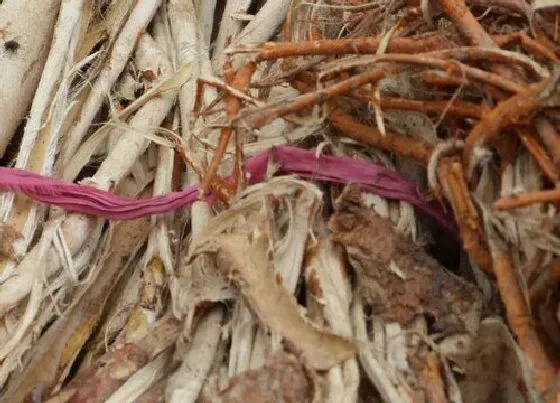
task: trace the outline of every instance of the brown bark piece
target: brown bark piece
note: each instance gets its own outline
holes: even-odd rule
[[[222,391],[208,388],[204,390],[199,399],[199,403],[244,403],[248,402],[261,403],[267,403],[286,402],[295,403],[312,402],[313,387],[311,382],[308,378],[302,365],[293,355],[282,353],[267,361],[264,367],[260,369],[247,371],[240,375],[230,379],[228,387]]]
[[[14,228],[10,225],[4,223],[0,223],[0,257],[6,257],[12,259],[17,258],[14,248],[14,242],[22,237],[21,233]]]
[[[47,403],[86,402],[104,402],[135,373],[147,364],[154,357],[174,344],[180,332],[180,323],[171,316],[166,316],[159,319],[147,335],[138,343],[117,344],[115,348],[106,353],[91,366],[78,373],[59,393],[51,398]]]
[[[296,351],[302,355],[304,361],[309,368],[320,370],[327,370],[355,356],[357,351],[357,345],[352,341],[315,326],[302,316],[296,300],[292,294],[281,284],[277,281],[273,264],[268,254],[268,236],[263,232],[255,231],[254,233],[242,235],[224,235],[214,238],[212,242],[217,242],[218,249],[217,264],[221,271],[237,285],[246,299],[247,303],[265,327],[282,335],[286,344],[292,351]]]
[[[134,344],[118,345],[115,350],[107,353],[80,376],[74,379],[61,393],[50,400],[50,403],[77,402],[102,402],[108,399],[114,391],[120,387],[127,379],[149,362],[149,355],[137,345]]]
[[[358,291],[373,307],[375,313],[390,321],[395,321],[403,325],[409,323],[416,315],[429,314],[435,318],[434,330],[443,334],[462,333],[467,332],[473,334],[477,333],[481,312],[481,295],[475,286],[446,270],[420,247],[396,232],[392,224],[361,204],[361,195],[357,186],[349,186],[342,194],[336,204],[336,210],[330,221],[330,227],[335,241],[340,243],[346,248],[350,261],[357,272],[358,280]]]

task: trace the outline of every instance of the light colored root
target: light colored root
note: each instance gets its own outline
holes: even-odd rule
[[[15,276],[9,278],[0,287],[0,312],[4,312],[26,296],[30,291],[33,277],[40,274],[37,270],[43,269],[47,278],[61,267],[61,262],[56,252],[51,247],[40,265],[37,260],[37,250],[35,246],[14,270]],[[118,183],[128,173],[142,153],[146,150],[150,141],[140,134],[125,132],[103,162],[92,180],[93,184],[99,189],[108,190],[112,183]],[[176,91],[171,90],[164,93],[159,97],[148,101],[130,120],[129,125],[136,132],[153,133],[153,128],[158,127],[172,108],[176,98]],[[85,216],[77,214],[70,214],[62,223],[62,230],[70,251],[73,255],[81,248],[93,225],[93,221]],[[164,80],[173,73],[171,66],[150,36],[144,33],[139,43],[137,51],[143,58],[156,61],[156,66],[161,67],[161,75],[158,79]]]
[[[83,106],[79,117],[74,126],[70,129],[63,147],[62,160],[62,165],[67,165],[79,146],[97,112],[109,94],[111,88],[123,70],[134,49],[138,37],[144,32],[146,27],[152,19],[157,9],[161,5],[161,0],[145,0],[135,6],[121,32],[114,44],[110,60],[106,63],[97,80],[93,86],[87,100]]]
[[[218,74],[222,72],[223,65],[225,60],[224,56],[224,52],[229,43],[236,41],[237,37],[241,30],[242,26],[242,22],[232,16],[238,13],[243,13],[249,8],[251,1],[249,0],[229,0],[226,5],[220,25],[218,35],[215,44],[214,56],[212,62],[212,66],[215,73]]]
[[[47,56],[53,30],[60,7],[60,0],[47,0],[38,2],[31,0],[16,0],[12,1],[4,1],[0,15],[0,28],[9,27],[9,36],[4,39],[13,43],[12,48],[2,47],[0,54],[0,96],[2,103],[2,113],[0,113],[0,156],[4,155],[6,148],[31,105]]]
[[[214,361],[214,357],[217,351],[221,333],[221,322],[224,316],[224,311],[222,307],[216,307],[210,312],[204,315],[197,327],[192,340],[188,347],[188,351],[184,356],[181,366],[169,379],[167,383],[166,394],[166,401],[174,403],[184,403],[195,402],[198,398],[211,367]]]
[[[260,10],[255,17],[242,31],[233,41],[232,45],[236,46],[258,42],[268,41],[273,35],[284,20],[290,6],[291,0],[268,0]],[[234,60],[233,66],[238,69],[245,57],[244,55],[238,55]]]
[[[384,364],[373,354],[366,328],[364,319],[363,306],[357,298],[352,304],[351,312],[355,335],[360,344],[359,355],[361,365],[369,379],[379,392],[383,400],[387,402],[412,403],[413,401],[412,397],[392,382],[389,378],[384,368]]]

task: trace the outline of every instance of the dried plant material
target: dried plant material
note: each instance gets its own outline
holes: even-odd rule
[[[524,91],[504,101],[486,115],[473,129],[465,141],[464,156],[464,160],[468,168],[467,172],[471,175],[473,168],[472,155],[475,153],[477,148],[488,146],[491,140],[500,134],[501,130],[510,124],[518,122],[522,118],[530,115],[540,108],[560,106],[560,98],[558,95],[558,88],[560,85],[560,68],[557,68],[552,76],[530,86]]]
[[[556,0],[535,0],[532,5],[533,10],[538,11],[556,8],[560,7],[560,1]]]
[[[308,250],[305,263],[305,274],[306,286],[320,314],[316,321],[324,321],[333,332],[345,337],[353,337],[353,332],[350,315],[350,308],[352,297],[352,288],[349,276],[350,274],[343,255],[343,249],[326,238],[320,238],[312,249]],[[359,372],[357,360],[353,358],[330,370],[327,376],[327,383],[324,402],[355,402],[357,398],[359,382]],[[308,302],[308,309],[312,309],[314,303]]]
[[[491,250],[499,292],[506,309],[507,320],[513,332],[517,337],[519,345],[526,355],[530,363],[535,387],[543,395],[552,387],[558,371],[556,362],[548,356],[536,325],[535,321],[531,315],[529,305],[524,292],[523,287],[518,278],[512,259],[507,252],[507,247],[490,231],[491,241]],[[552,401],[551,397],[546,401]]]
[[[268,359],[262,369],[248,371],[230,379],[228,386],[221,390],[215,385],[209,385],[203,392],[198,401],[202,403],[217,403],[226,402],[230,403],[255,402],[285,402],[304,403],[313,401],[313,384],[309,379],[303,366],[292,354],[280,353]]]
[[[136,39],[144,30],[154,15],[162,0],[148,0],[141,5],[137,4],[133,10],[123,29],[115,42],[111,52],[111,60],[100,73],[98,79],[93,86],[80,112],[80,116],[75,123],[66,137],[62,164],[67,165],[79,145],[94,117],[105,100],[110,89],[124,68],[127,61],[137,43]]]
[[[75,401],[104,402],[135,373],[147,364],[156,356],[166,350],[172,345],[179,333],[179,324],[174,318],[163,317],[151,328],[151,333],[137,343],[118,344],[100,358],[89,368],[82,371],[55,396],[46,401],[52,403],[59,403]]]
[[[14,247],[14,243],[23,237],[18,231],[8,224],[0,223],[0,255],[11,259],[15,259],[18,257],[15,251]]]
[[[534,391],[531,387],[530,374],[528,370],[525,358],[512,337],[507,327],[498,318],[491,318],[483,321],[473,347],[472,354],[461,364],[463,375],[458,382],[464,402],[480,403],[489,401],[526,402],[535,402],[539,401]]]
[[[154,385],[147,391],[136,399],[134,403],[165,403],[165,393],[166,379],[163,379]]]
[[[413,361],[419,368],[419,388],[424,396],[424,401],[432,403],[444,403],[448,401],[447,399],[444,381],[442,378],[439,360],[436,354],[432,353],[421,359],[415,357]]]
[[[99,263],[101,268],[95,272],[95,276],[90,284],[84,286],[80,292],[81,296],[62,318],[53,325],[28,354],[27,359],[21,372],[14,374],[7,391],[3,397],[11,401],[21,401],[32,392],[44,396],[54,385],[54,381],[60,376],[62,371],[72,363],[82,347],[91,334],[101,314],[108,295],[107,289],[114,285],[130,255],[144,243],[149,229],[149,220],[144,219],[122,223],[116,227],[104,255]],[[37,392],[32,391],[37,388]]]
[[[416,315],[430,314],[435,320],[434,330],[443,334],[464,333],[476,334],[481,316],[481,295],[475,286],[447,271],[421,248],[397,233],[389,221],[378,216],[373,210],[363,207],[358,186],[349,186],[336,203],[336,211],[329,223],[335,242],[342,244],[348,252],[349,258],[358,275],[358,291],[373,308],[375,313],[390,321],[395,321],[403,325],[409,324]]]
[[[343,338],[317,328],[312,325],[301,316],[295,299],[282,285],[277,282],[271,262],[267,252],[269,243],[266,234],[259,234],[241,233],[235,235],[223,236],[215,239],[215,246],[200,247],[197,252],[217,252],[218,266],[222,272],[238,286],[252,309],[264,326],[282,335],[293,349],[302,355],[307,365],[312,368],[325,370],[352,357],[355,353],[355,346]]]
[[[413,403],[412,390],[405,384],[403,379],[394,378],[392,371],[387,371],[387,365],[376,351],[375,347],[371,341],[366,328],[366,323],[364,319],[364,306],[360,297],[356,296],[352,304],[352,322],[355,330],[356,336],[360,343],[359,355],[361,366],[385,402],[392,402]]]
[[[50,0],[39,3],[32,1],[3,1],[0,17],[0,38],[2,42],[0,49],[0,68],[2,72],[0,83],[0,97],[3,101],[0,117],[0,157],[3,155],[18,126],[30,107],[49,51],[51,37],[60,7],[61,0]]]
[[[248,305],[265,327],[283,336],[289,346],[301,354],[307,365],[317,369],[328,369],[335,365],[352,357],[356,351],[354,346],[350,341],[315,327],[302,316],[294,297],[276,277],[272,257],[269,252],[271,236],[263,218],[259,213],[263,207],[264,197],[268,192],[270,197],[275,193],[279,195],[299,189],[309,192],[314,192],[313,187],[291,179],[278,179],[271,182],[264,187],[255,186],[247,200],[241,200],[237,208],[234,207],[211,222],[208,230],[192,250],[191,257],[204,253],[215,253],[218,266],[224,276],[234,282],[244,296]],[[242,219],[242,212],[250,213],[248,222]]]
[[[560,176],[559,96],[560,15],[554,1],[494,0],[379,1],[363,0],[49,0],[32,9],[30,0],[0,0],[0,64],[8,62],[0,82],[8,79],[0,125],[0,311],[0,382],[5,400],[142,402],[165,401],[307,401],[331,403],[385,402],[558,401],[558,261],[560,254],[557,181]],[[490,328],[487,320],[479,332],[480,317],[489,313],[500,316]],[[138,230],[126,239],[126,228]]]
[[[133,375],[117,390],[104,402],[108,403],[115,403],[134,402],[146,392],[154,384],[165,376],[169,371],[173,350],[169,349],[161,354],[152,361],[139,370]]]
[[[196,402],[202,389],[204,383],[214,359],[220,341],[222,321],[224,314],[223,307],[217,307],[203,317],[197,327],[191,341],[188,346],[188,351],[183,357],[183,361],[180,368],[168,379],[166,390],[166,401],[180,403]]]
[[[214,57],[212,63],[214,71],[219,73],[223,67],[224,59],[224,52],[229,45],[234,42],[242,28],[242,22],[233,17],[235,13],[246,13],[250,5],[250,0],[233,0],[227,2],[224,10],[222,20],[220,21],[218,35],[215,44]]]

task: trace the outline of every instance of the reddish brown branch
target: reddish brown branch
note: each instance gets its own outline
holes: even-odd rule
[[[560,258],[557,258],[549,264],[546,268],[539,273],[539,277],[537,279],[529,288],[529,299],[532,307],[535,307],[538,302],[544,299],[548,292],[550,292],[560,281]]]
[[[478,212],[471,198],[469,190],[464,178],[462,165],[454,158],[442,158],[438,168],[439,178],[447,198],[450,202],[460,229],[463,246],[472,261],[488,274],[493,276],[492,262],[490,254],[487,248],[485,237],[480,224],[480,220]]]
[[[552,124],[546,118],[542,117],[535,118],[535,127],[542,141],[551,155],[554,163],[558,170],[560,168],[560,135]]]
[[[468,78],[482,82],[510,92],[516,93],[524,91],[525,87],[514,82],[495,73],[489,72],[476,68],[467,65],[458,61],[439,58],[429,54],[417,54],[413,55],[405,54],[386,54],[372,57],[372,63],[391,62],[402,64],[408,64],[425,66],[439,69],[456,76]]]
[[[444,11],[455,24],[457,28],[467,39],[471,44],[475,44],[483,47],[492,48],[497,46],[491,37],[482,27],[473,15],[463,0],[437,0]]]
[[[359,142],[376,146],[380,148],[398,155],[412,158],[423,164],[427,164],[433,149],[431,145],[421,140],[389,132],[384,136],[376,129],[358,122],[352,117],[339,108],[333,105],[329,106],[328,118],[331,124],[342,132],[347,136]]]
[[[464,0],[437,0],[441,7],[458,29],[467,39],[470,44],[486,48],[496,48],[497,45],[492,38],[484,29],[466,5]],[[512,68],[501,65],[495,65],[491,67],[493,71],[508,79],[518,81],[520,76],[519,72]]]
[[[542,147],[527,129],[517,128],[516,132],[523,144],[535,159],[538,165],[546,176],[552,183],[556,183],[559,178],[558,172],[550,158]]]
[[[494,271],[496,276],[498,289],[502,300],[506,309],[508,322],[521,347],[526,354],[532,365],[534,380],[538,390],[544,394],[552,385],[556,376],[557,370],[555,366],[548,357],[540,340],[523,291],[517,279],[517,276],[509,254],[496,247],[491,248]],[[551,402],[555,400],[547,400]]]
[[[427,113],[436,113],[440,114],[445,113],[454,116],[466,118],[482,119],[484,108],[477,104],[463,101],[457,99],[448,101],[439,101],[417,100],[389,97],[383,97],[377,100],[365,95],[357,95],[362,102],[367,102],[372,101],[383,109],[387,109],[415,111]]]
[[[325,39],[313,41],[291,42],[267,42],[257,45],[249,45],[241,46],[233,50],[233,53],[246,52],[256,52],[256,61],[273,60],[289,57],[301,56],[324,55],[365,54],[375,54],[382,39],[378,37],[365,37],[361,38],[340,39],[332,40]],[[398,37],[391,39],[388,44],[387,52],[392,53],[416,53],[451,48],[457,46],[453,43],[438,35],[434,35],[423,39],[402,38]]]
[[[307,93],[298,97],[294,100],[288,103],[284,103],[270,107],[265,108],[256,113],[249,110],[245,113],[242,113],[239,118],[254,128],[259,128],[269,123],[274,119],[286,116],[302,110],[307,107],[324,102],[336,96],[342,95],[360,87],[365,84],[378,81],[390,74],[396,71],[396,69],[384,68],[378,68],[370,70],[317,91]]]
[[[487,145],[497,136],[501,133],[501,130],[511,124],[518,123],[521,119],[529,116],[543,104],[540,94],[544,90],[552,83],[550,79],[546,79],[529,86],[525,91],[502,102],[496,107],[486,114],[482,120],[472,129],[465,142],[464,155],[464,162],[470,167],[472,154],[475,147],[483,147]]]
[[[236,132],[234,128],[229,127],[222,129],[219,141],[205,176],[201,184],[202,194],[207,194],[210,189],[212,181],[215,179],[218,169],[231,137]],[[251,78],[256,69],[256,63],[252,62],[248,62],[239,70],[232,80],[231,66],[224,69],[230,76],[225,78],[231,80],[231,86],[237,90],[244,91],[248,88]],[[231,95],[226,95],[226,111],[229,118],[236,116],[241,108],[242,104],[238,98]]]
[[[514,33],[498,35],[493,35],[492,38],[498,46],[503,47],[513,44],[518,44],[528,53],[534,55],[539,60],[549,60],[555,63],[560,63],[560,59],[553,50],[550,49],[546,46],[534,39],[524,32],[516,32]]]
[[[555,203],[560,202],[560,189],[554,189],[552,190],[547,190],[517,195],[497,200],[494,204],[494,208],[500,211],[510,210],[528,206],[533,204],[540,203],[554,202]]]

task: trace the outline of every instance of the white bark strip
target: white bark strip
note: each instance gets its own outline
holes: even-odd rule
[[[206,47],[210,47],[213,28],[215,11],[217,2],[217,0],[196,0],[195,6],[198,11],[198,15],[200,20],[200,24],[202,32],[202,38],[203,42]]]
[[[197,17],[194,5],[192,0],[170,0],[168,7],[170,21],[177,54],[177,62],[181,65],[192,62],[192,79],[183,85],[180,91],[179,96],[182,136],[189,145],[191,136],[190,123],[194,107],[197,79],[204,75],[211,75],[210,71],[205,71],[210,69],[208,49],[201,39],[203,30]],[[210,206],[205,201],[197,201],[191,206],[192,226],[193,236],[199,233],[211,216]],[[194,185],[198,183],[198,176],[189,170],[188,185]],[[212,99],[216,92],[208,90],[204,92]],[[201,158],[197,154],[196,159]]]
[[[268,41],[275,33],[285,19],[291,2],[291,0],[268,0],[256,15],[254,19],[244,28],[231,45],[234,46],[245,44]],[[248,56],[244,55],[238,55],[234,58],[233,69],[238,69],[241,65],[242,61]]]
[[[197,328],[188,352],[185,356],[181,367],[169,379],[167,383],[166,398],[166,402],[175,403],[193,403],[197,400],[203,385],[214,359],[220,338],[220,327],[224,312],[221,307],[217,307],[203,318]]]
[[[132,403],[142,396],[146,392],[156,383],[166,375],[166,370],[172,355],[172,349],[168,349],[133,375],[118,389],[106,400],[106,403]]]
[[[376,387],[384,402],[389,403],[412,403],[412,399],[402,391],[399,391],[397,387],[392,383],[384,369],[383,363],[372,353],[371,344],[368,338],[366,326],[364,321],[363,306],[361,301],[354,300],[352,304],[351,312],[354,328],[355,336],[358,340],[360,344],[359,356],[362,367],[372,383]]]
[[[161,0],[143,0],[137,4],[131,13],[128,20],[124,26],[122,31],[115,42],[110,59],[105,65],[93,87],[83,107],[77,122],[73,125],[68,134],[63,151],[62,164],[66,165],[78,148],[92,121],[109,94],[111,88],[123,70],[136,45],[138,38],[152,19],[161,3]]]
[[[64,70],[60,67],[66,65],[68,60],[72,60],[76,44],[75,39],[79,32],[84,0],[63,0],[59,17],[55,30],[52,46],[42,74],[40,82],[34,97],[29,118],[26,123],[22,142],[15,166],[17,168],[25,168],[37,135],[44,124],[49,110],[49,106],[53,101],[57,87],[61,80]]]
[[[92,181],[98,189],[108,190],[112,183],[118,183],[131,169],[139,157],[147,148],[149,141],[140,132],[152,134],[169,112],[175,103],[177,92],[170,90],[147,102],[130,120],[129,125],[132,132],[126,131],[122,134],[118,142],[101,165]],[[33,277],[43,275],[47,278],[60,268],[61,260],[52,246],[47,252],[47,257],[41,261],[37,260],[37,246],[35,246],[15,269],[14,276],[9,277],[0,286],[0,316],[30,293]],[[76,253],[82,246],[94,224],[94,220],[80,214],[70,214],[61,225],[65,240],[72,255]],[[144,34],[139,42],[137,52],[142,53],[151,60],[158,60],[162,74],[158,79],[163,81],[172,74],[172,68],[170,64],[156,46],[154,41],[149,35]]]
[[[63,0],[51,47],[37,90],[34,97],[29,118],[25,126],[22,141],[15,165],[16,168],[27,169],[44,174],[50,174],[54,159],[55,149],[54,143],[58,134],[56,130],[51,129],[47,140],[42,141],[39,147],[35,147],[39,134],[48,125],[49,113],[54,115],[52,104],[56,102],[57,87],[71,68],[81,22],[84,0]],[[25,212],[21,211],[21,215],[28,213],[23,228],[18,228],[22,233],[24,239],[18,243],[21,253],[26,250],[34,234],[38,221],[39,205],[34,203]],[[0,208],[0,219],[7,222],[13,209],[15,194],[7,191],[1,199]]]
[[[0,155],[2,157],[14,133],[30,107],[50,46],[54,26],[60,7],[60,0],[45,0],[41,1],[27,0],[4,0],[0,5],[0,96],[2,111],[0,115]]]
[[[237,13],[245,13],[248,9],[250,5],[250,0],[228,0],[225,7],[214,49],[214,54],[212,63],[214,72],[218,73],[222,70],[224,59],[224,50],[236,40],[236,38],[240,31],[242,26],[240,21],[232,16]]]

